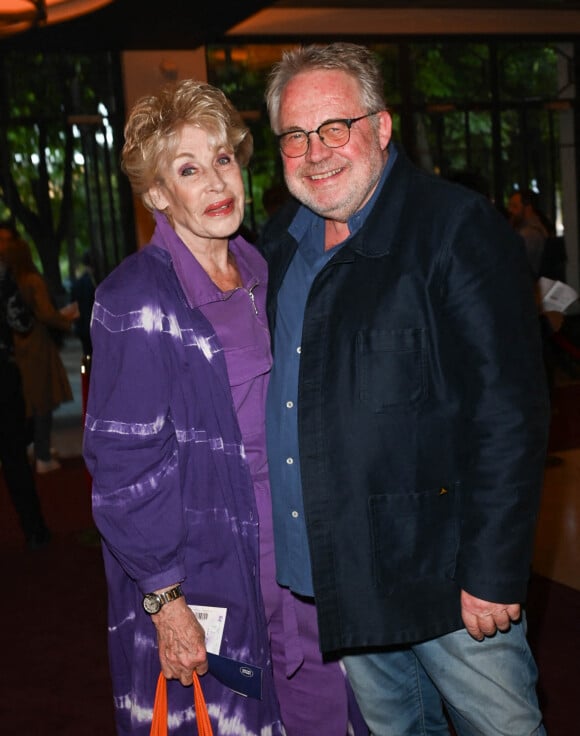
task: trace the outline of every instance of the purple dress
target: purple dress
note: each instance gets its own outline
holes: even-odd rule
[[[265,309],[265,274],[263,264],[256,260],[255,252],[249,260],[246,246],[237,240],[230,243],[230,251],[235,254],[244,288],[222,293],[197,264],[198,274],[191,271],[190,257],[183,251],[174,254],[174,261],[178,274],[190,273],[194,279],[181,279],[188,282],[187,290],[193,304],[198,306],[214,327],[224,351],[232,394],[254,487],[260,523],[260,577],[269,633],[275,684],[283,721],[289,736],[320,736],[325,733],[334,736],[365,736],[369,733],[339,662],[324,662],[320,653],[316,611],[313,603],[298,598],[276,583],[272,510],[266,451],[265,404],[271,363],[270,338]],[[248,313],[248,295],[254,308]]]
[[[97,289],[92,324],[93,355],[83,451],[93,480],[93,514],[104,541],[103,549],[109,592],[109,651],[118,735],[148,736],[159,663],[155,626],[140,605],[143,594],[182,579],[187,603],[228,608],[220,653],[264,668],[263,700],[244,698],[221,685],[209,672],[201,680],[214,732],[222,736],[278,736],[284,733],[274,690],[264,609],[260,590],[258,513],[250,469],[254,462],[253,449],[244,447],[226,365],[231,356],[242,380],[244,364],[249,365],[252,379],[270,369],[266,326],[255,323],[250,330],[264,330],[260,349],[254,345],[256,333],[248,335],[246,356],[243,343],[236,354],[226,355],[212,325],[197,306],[198,266],[163,216],[157,216],[157,227],[150,245],[126,259]],[[234,298],[241,325],[248,322],[242,310],[253,310],[258,293],[263,305],[266,275],[261,256],[240,238],[230,243],[247,286],[221,298]],[[168,681],[169,734],[191,734],[194,715],[192,688]],[[256,348],[262,355],[256,362]]]

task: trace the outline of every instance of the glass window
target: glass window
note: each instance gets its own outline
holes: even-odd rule
[[[104,276],[126,253],[133,244],[125,241],[123,218],[128,216],[120,203],[118,157],[118,148],[122,135],[121,106],[115,102],[121,90],[118,58],[108,53],[85,54],[8,51],[0,57],[0,74],[2,78],[1,117],[4,121],[2,160],[8,165],[6,175],[14,186],[7,186],[0,201],[0,216],[19,216],[21,229],[36,250],[45,275],[57,293],[62,289],[61,272],[73,276],[74,268],[87,249],[93,253],[98,277]],[[34,242],[22,226],[24,220],[36,222]]]
[[[549,45],[538,43],[518,43],[499,44],[497,57],[498,61],[499,97],[504,100],[520,100],[528,98],[552,98],[557,96],[558,84],[558,55],[553,45]]]
[[[489,48],[486,44],[445,43],[439,42],[414,44],[410,46],[410,62],[413,84],[411,92],[413,101],[418,104],[425,102],[452,101],[456,103],[460,101],[489,100],[491,96],[489,66]]]
[[[554,111],[541,107],[527,108],[522,106],[517,109],[508,109],[501,114],[502,152],[502,163],[504,187],[503,198],[505,204],[514,189],[532,189],[538,193],[540,206],[552,219],[556,219],[556,204],[560,187],[559,128]]]

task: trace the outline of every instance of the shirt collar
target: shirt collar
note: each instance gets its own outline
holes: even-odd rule
[[[156,228],[151,242],[167,251],[170,256],[176,274],[190,307],[195,308],[210,303],[227,299],[235,291],[222,292],[210,278],[205,270],[177,234],[163,213],[155,211]],[[243,287],[250,290],[265,278],[260,273],[259,265],[260,257],[257,252],[253,258],[251,248],[242,237],[238,236],[229,241],[229,248],[235,257],[242,280]]]

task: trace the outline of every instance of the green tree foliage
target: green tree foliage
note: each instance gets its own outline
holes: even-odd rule
[[[107,59],[67,54],[45,54],[38,52],[8,52],[0,55],[0,205],[2,218],[13,217],[22,233],[35,247],[42,270],[56,298],[63,292],[61,265],[65,252],[72,271],[77,257],[90,243],[87,218],[86,151],[83,129],[89,124],[101,127],[102,111],[114,103]],[[109,143],[102,134],[102,145],[106,147]]]
[[[411,47],[411,60],[414,83],[413,94],[416,103],[451,101],[455,103],[471,103],[491,100],[491,95],[489,62],[490,54],[487,44],[471,43],[414,43]]]
[[[553,45],[537,43],[507,43],[501,45],[498,50],[498,64],[501,98],[514,100],[529,99],[549,99],[556,96],[558,88],[558,52]]]

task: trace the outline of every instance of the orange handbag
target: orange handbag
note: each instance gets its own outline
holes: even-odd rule
[[[167,691],[166,678],[160,673],[157,684],[150,736],[167,736],[167,719],[168,715],[167,702]],[[198,675],[194,671],[193,678],[194,702],[198,732],[198,736],[213,736],[213,732],[207,709],[205,700]]]

